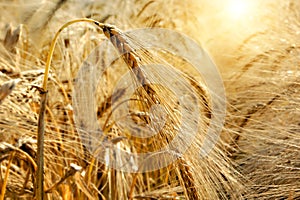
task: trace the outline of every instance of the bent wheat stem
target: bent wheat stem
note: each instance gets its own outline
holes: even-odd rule
[[[56,33],[51,43],[50,49],[48,55],[45,68],[45,72],[43,82],[42,88],[46,91],[47,89],[47,81],[50,68],[50,66],[54,51],[55,47],[55,46],[57,42],[58,37],[63,30],[69,26],[76,23],[83,22],[93,23],[97,25],[99,28],[103,29],[105,25],[104,24],[99,22],[92,19],[82,18],[78,19],[76,19],[68,22],[63,25]]]
[[[44,155],[44,148],[45,116],[47,97],[47,85],[50,67],[50,66],[57,40],[60,34],[64,29],[73,24],[81,22],[86,22],[95,24],[98,28],[102,29],[105,36],[110,40],[113,45],[118,51],[127,65],[130,70],[134,75],[137,80],[141,85],[145,91],[151,103],[157,102],[159,101],[155,94],[156,94],[155,90],[151,87],[142,69],[140,64],[141,60],[130,43],[126,36],[122,31],[111,25],[101,23],[92,19],[83,18],[70,21],[64,24],[56,33],[52,40],[46,62],[43,81],[41,89],[40,87],[41,96],[41,100],[39,116],[38,125],[38,139],[37,162],[38,167],[37,172],[37,181],[35,187],[35,192],[37,199],[43,199],[44,197],[43,175]],[[90,178],[90,172],[92,169],[92,164],[89,169],[88,178]]]
[[[35,187],[35,191],[37,199],[44,199],[43,172],[44,174],[44,162],[43,158],[44,154],[44,134],[45,122],[44,122],[47,98],[47,83],[49,74],[50,66],[54,51],[57,41],[58,37],[63,30],[67,27],[75,23],[82,22],[87,22],[96,24],[98,27],[103,29],[104,25],[105,24],[103,24],[91,19],[87,19],[83,18],[84,19],[78,19],[70,21],[63,25],[56,33],[51,43],[50,49],[47,58],[45,69],[43,82],[41,90],[41,100],[39,116],[38,125],[38,136],[37,161],[38,168],[37,171],[37,181]]]

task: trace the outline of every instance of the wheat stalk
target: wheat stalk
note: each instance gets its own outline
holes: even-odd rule
[[[50,49],[47,58],[45,69],[43,82],[42,86],[40,90],[41,96],[41,100],[39,116],[38,125],[38,136],[37,163],[38,167],[37,172],[37,178],[36,187],[35,187],[37,199],[44,199],[44,180],[43,176],[44,170],[44,139],[45,115],[47,99],[47,85],[50,67],[51,62],[58,37],[63,30],[67,27],[75,23],[82,22],[86,22],[93,23],[99,26],[99,27],[103,26],[103,25],[93,20],[89,19],[78,19],[66,23],[57,31],[51,43]]]

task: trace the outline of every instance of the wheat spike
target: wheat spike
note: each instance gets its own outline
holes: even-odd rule
[[[138,56],[135,52],[135,51],[130,45],[123,32],[117,28],[113,26],[107,24],[103,27],[103,31],[105,35],[112,43],[121,55],[128,66],[132,71],[135,75],[137,79],[140,83],[143,86],[147,84],[147,80],[142,71],[139,63],[141,59]]]

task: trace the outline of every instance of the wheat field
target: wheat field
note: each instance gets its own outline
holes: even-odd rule
[[[300,11],[300,0],[189,0],[185,1],[139,0],[52,0],[1,0],[0,35],[0,199],[105,199],[109,200],[134,199],[161,200],[174,199],[242,199],[300,199]],[[223,103],[226,108],[224,123],[218,125],[221,131],[214,147],[206,156],[198,157],[212,119],[214,96],[205,82],[205,78],[193,71],[191,64],[175,55],[162,51],[143,50],[153,42],[145,35],[134,34],[134,30],[148,28],[157,29],[162,28],[186,35],[207,52],[220,73],[226,97]],[[177,146],[182,147],[188,144],[188,148],[181,152],[169,151],[170,155],[156,158],[157,163],[162,163],[161,167],[151,170],[138,171],[147,167],[130,157],[124,158],[111,149],[117,147],[131,153],[152,152],[165,146],[178,136],[178,128],[183,123],[187,129]],[[42,198],[38,193],[40,153],[38,149],[38,122],[43,92],[44,71],[51,48],[51,43],[58,30],[59,32],[50,65],[47,88],[44,125],[44,161]],[[144,126],[156,120],[159,133],[145,138],[134,135],[135,131],[128,123],[120,123],[129,115],[138,126]],[[179,94],[194,93],[187,98],[190,103],[181,105],[180,97],[158,84],[150,84],[152,79],[162,84],[174,84]],[[129,50],[119,59],[112,60],[109,68],[98,73],[96,64],[102,67],[117,53],[121,53],[125,50]],[[115,160],[126,164],[137,171],[121,170],[108,166]],[[159,36],[162,45],[171,46],[182,42],[167,36]],[[197,105],[196,115],[187,113],[188,120],[181,122],[184,118],[178,107],[190,111],[195,101]],[[167,67],[140,68],[139,66],[157,62],[164,63]],[[122,97],[133,84],[138,87],[128,99]],[[70,25],[62,30],[63,25],[75,19],[86,19]],[[188,141],[196,123],[197,133],[192,142]],[[131,82],[121,81],[129,70]],[[130,108],[126,114],[121,108],[126,101]],[[159,113],[161,107],[166,109],[167,117]],[[190,50],[188,44],[177,51]],[[104,130],[100,138],[98,130],[100,126]],[[177,158],[167,163],[171,156]],[[115,108],[112,104],[113,100],[118,104]],[[199,56],[191,53],[191,58]],[[164,122],[162,129],[160,121]]]

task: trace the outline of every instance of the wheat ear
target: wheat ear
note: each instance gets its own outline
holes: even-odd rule
[[[149,83],[140,66],[141,58],[137,55],[135,51],[130,45],[128,40],[123,32],[119,29],[113,26],[105,24],[103,28],[102,27],[104,35],[111,41],[111,42],[118,51],[129,68],[134,74],[137,80],[145,90],[149,96],[151,94],[153,102],[157,101],[157,98],[154,98],[155,91],[152,88],[149,84]]]

